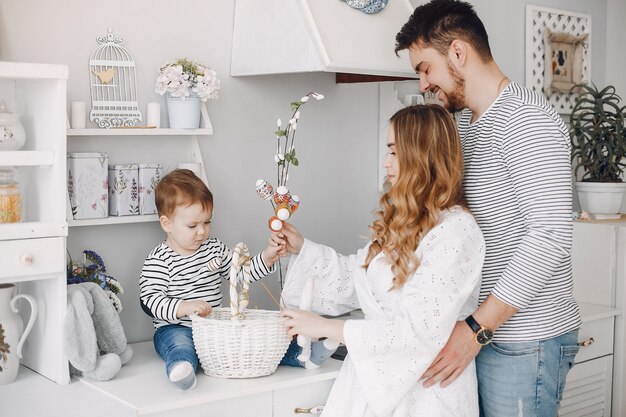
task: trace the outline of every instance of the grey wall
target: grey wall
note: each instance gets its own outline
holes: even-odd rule
[[[163,100],[152,91],[159,66],[165,61],[181,57],[199,59],[215,68],[222,83],[222,93],[219,100],[208,102],[215,134],[200,140],[210,184],[216,200],[213,233],[229,245],[245,240],[255,253],[264,247],[268,236],[266,222],[271,212],[269,205],[261,201],[254,192],[255,179],[262,178],[275,182],[273,155],[275,120],[289,118],[289,103],[309,91],[319,91],[327,97],[322,102],[310,102],[303,108],[297,136],[297,148],[301,165],[291,172],[289,187],[304,201],[292,221],[307,237],[333,246],[344,253],[354,251],[363,244],[379,195],[377,191],[378,89],[377,84],[335,85],[333,74],[309,74],[231,78],[229,74],[234,0],[109,0],[106,4],[90,0],[39,1],[35,0],[0,0],[0,56],[1,60],[68,64],[71,71],[68,86],[68,103],[74,100],[89,101],[88,59],[96,44],[95,39],[111,27],[116,35],[124,37],[137,65],[140,103],[143,112],[148,101]],[[127,292],[121,297],[125,308],[121,315],[130,341],[148,340],[152,335],[151,321],[139,310],[137,281],[144,257],[164,237],[157,223],[71,228],[67,247],[75,257],[84,249],[94,249],[104,258],[110,273],[121,281]],[[525,0],[482,0],[473,2],[486,24],[496,59],[512,80],[524,83],[524,62]],[[543,0],[532,3],[593,14],[593,74],[596,81],[603,84],[605,78],[607,1],[617,5],[618,0]],[[143,139],[114,139],[123,142],[111,145],[112,138],[99,138],[83,144],[71,143],[74,148],[105,150],[112,148],[112,162],[123,162],[127,155],[118,151],[123,147],[141,148],[132,152],[146,155],[140,162],[165,160],[169,157],[165,138]],[[272,301],[259,286],[255,286],[251,295],[252,305],[273,309]],[[274,294],[279,292],[276,276],[266,280]]]
[[[626,39],[626,25],[623,24],[626,17],[626,0],[607,0],[607,16],[606,39],[607,56],[606,63],[606,83],[614,85],[617,91],[624,100],[626,100],[626,46],[624,42]],[[622,212],[626,212],[626,202],[624,202]]]

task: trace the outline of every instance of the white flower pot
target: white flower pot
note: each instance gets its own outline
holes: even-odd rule
[[[610,183],[588,182],[575,182],[581,209],[591,214],[593,218],[602,219],[614,219],[620,217],[620,211],[623,199],[626,194],[626,183]]]
[[[170,128],[177,129],[198,129],[200,125],[201,111],[201,101],[199,97],[188,97],[184,98],[176,97],[171,97],[168,93],[167,98],[167,105],[169,122]]]

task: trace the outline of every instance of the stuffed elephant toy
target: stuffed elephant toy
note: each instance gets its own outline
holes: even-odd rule
[[[81,375],[99,381],[107,381],[114,377],[119,371],[122,365],[128,362],[132,357],[133,352],[132,348],[128,343],[119,316],[105,292],[100,286],[92,282],[67,285],[67,313],[65,325],[65,343],[67,356],[70,363],[70,374],[77,376]]]

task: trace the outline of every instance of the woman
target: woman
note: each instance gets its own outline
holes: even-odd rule
[[[313,310],[321,314],[336,315],[358,308],[363,309],[365,320],[333,320],[303,310],[286,310],[282,312],[289,335],[299,334],[315,338],[326,337],[346,344],[349,353],[337,378],[322,415],[328,417],[395,416],[478,416],[478,405],[475,366],[469,366],[454,383],[444,389],[439,386],[424,388],[418,380],[448,339],[457,320],[462,320],[476,309],[481,270],[484,257],[484,241],[476,222],[464,206],[461,187],[463,169],[460,143],[453,119],[447,111],[437,105],[418,105],[402,109],[391,117],[387,137],[388,154],[384,164],[391,187],[381,198],[377,218],[371,226],[372,240],[355,255],[343,256],[328,247],[305,240],[293,226],[287,224],[281,232],[272,237],[276,244],[283,245],[282,251],[297,254],[290,262],[289,273],[283,295],[288,305],[297,305],[306,278],[312,275],[314,284]]]

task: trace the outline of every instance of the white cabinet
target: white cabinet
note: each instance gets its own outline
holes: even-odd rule
[[[576,357],[576,365],[568,374],[560,410],[559,416],[611,416],[612,377],[613,373],[614,321],[617,310],[609,307],[592,304],[580,303],[580,307],[583,324],[579,332],[579,339],[580,350]]]
[[[605,372],[606,367],[612,361],[612,372],[606,374],[607,378],[612,380],[612,395],[604,397],[611,404],[611,408],[605,410],[604,414],[588,414],[592,415],[605,415],[622,416],[626,415],[626,363],[624,359],[626,352],[626,325],[624,319],[626,296],[625,284],[626,278],[626,221],[579,221],[574,223],[574,244],[573,248],[574,278],[574,294],[577,300],[582,303],[591,303],[612,308],[616,311],[614,330],[613,355],[609,362],[607,355],[604,361],[600,361],[594,366],[587,367],[595,372],[595,379],[600,375],[597,371]],[[586,374],[585,377],[592,377],[592,374]]]
[[[103,151],[108,153],[109,164],[134,162],[145,163],[161,163],[166,171],[176,168],[177,162],[192,162],[200,164],[200,177],[207,184],[206,171],[197,138],[212,135],[213,131],[207,111],[203,105],[202,114],[203,128],[197,129],[141,128],[123,128],[101,129],[97,128],[79,129],[67,129],[68,152],[84,152]],[[68,203],[67,218],[69,227],[130,223],[149,222],[159,220],[157,215],[112,216],[98,219],[74,220]],[[153,156],[156,148],[160,157]]]
[[[236,0],[235,5],[231,60],[231,76],[312,72],[318,71],[418,78],[406,59],[406,51],[401,52],[402,60],[396,56],[393,49],[397,32],[406,22],[414,9],[409,0],[396,0],[388,2],[383,12],[373,15],[363,13],[348,6],[345,2],[309,0]]]
[[[38,315],[33,328],[24,346],[22,363],[42,375],[60,384],[67,384],[69,380],[68,364],[63,349],[63,327],[66,309],[65,240],[67,233],[65,194],[66,160],[65,124],[66,120],[66,84],[68,72],[67,66],[23,63],[0,62],[0,97],[6,101],[8,110],[19,114],[26,133],[26,142],[23,149],[15,151],[0,151],[0,166],[16,166],[23,197],[24,215],[21,223],[0,224],[0,283],[16,283],[18,292],[32,295],[38,302]]]
[[[176,416],[197,417],[229,416],[248,417],[283,417],[303,414],[294,414],[295,408],[309,408],[325,404],[329,392],[343,362],[332,359],[328,360],[318,369],[312,370],[283,366],[279,366],[275,373],[264,377],[240,379],[224,379],[205,376],[199,369],[197,376],[197,386],[192,390],[185,392],[178,391],[167,379],[165,374],[164,363],[155,352],[151,342],[133,344],[134,357],[120,372],[114,379],[104,382],[82,379],[80,383],[90,385],[107,397],[116,399],[134,410],[137,415],[148,415],[156,417],[172,417]],[[98,414],[87,414],[93,416]]]
[[[564,393],[559,413],[560,417],[599,416],[611,416],[611,382],[613,362],[613,356],[612,355],[585,362],[576,364],[567,377],[566,389]]]
[[[326,380],[299,386],[282,389],[274,391],[273,396],[274,410],[273,417],[292,417],[295,415],[317,415],[315,408],[325,405],[331,389],[334,383],[334,379],[330,380]]]

